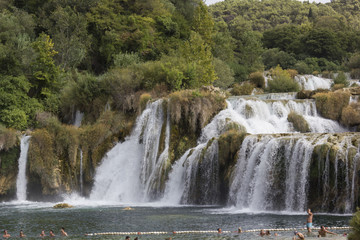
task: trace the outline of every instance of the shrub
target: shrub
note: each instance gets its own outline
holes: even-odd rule
[[[265,80],[262,72],[254,72],[250,74],[249,77],[250,82],[254,84],[256,87],[260,88],[264,88],[265,86]]]
[[[347,87],[348,85],[349,87],[349,81],[347,79],[346,74],[345,76],[344,72],[340,72],[334,80],[334,84],[342,84]]]
[[[234,95],[238,95],[236,96],[243,95],[251,95],[253,90],[254,90],[255,86],[251,83],[247,82],[242,83],[244,84],[234,84],[233,89],[232,87],[231,94]]]
[[[330,71],[323,71],[322,74],[323,79],[324,78],[333,79],[334,77],[332,72]]]
[[[22,110],[15,107],[13,107],[9,109],[5,109],[1,111],[0,110],[1,122],[3,122],[8,127],[17,129],[22,130],[26,129],[26,128],[28,124],[28,118],[25,112]]]
[[[346,86],[343,84],[335,84],[332,86],[332,90],[335,91],[343,88]]]
[[[350,69],[359,69],[360,67],[360,52],[359,52],[357,53],[356,53],[352,56],[351,56],[347,65]]]
[[[136,64],[141,62],[141,60],[138,54],[136,53],[120,53],[114,56],[114,66],[117,67],[127,67],[131,65]]]
[[[350,94],[345,92],[331,92],[327,93],[318,93],[313,96],[316,102],[316,105],[317,109],[323,117],[328,118],[334,120],[340,120],[342,112],[342,109],[348,105],[349,103]]]
[[[359,240],[360,232],[360,210],[358,207],[356,212],[350,221],[350,225],[352,228],[352,229],[348,237],[349,240]]]
[[[341,117],[341,121],[344,125],[349,126],[353,126],[360,125],[360,103],[353,103],[343,108]]]
[[[302,115],[300,115],[294,112],[292,112],[288,114],[287,120],[292,123],[295,130],[300,132],[303,133],[310,132],[310,128],[307,122]]]
[[[15,146],[17,142],[17,137],[18,133],[14,130],[5,128],[4,126],[0,124],[0,151],[4,150],[6,151]]]
[[[214,64],[215,72],[217,76],[217,78],[214,82],[213,85],[217,87],[219,87],[225,89],[232,85],[234,82],[234,73],[232,69],[224,62],[221,60],[217,58],[214,59]]]
[[[152,96],[148,93],[143,93],[140,97],[139,104],[140,102],[140,110],[142,111],[146,108],[146,104],[152,99]]]
[[[289,73],[285,70],[281,69],[280,65],[271,71],[271,72],[273,80],[268,81],[268,91],[271,92],[294,92],[299,91],[300,87],[298,83],[294,81],[295,80],[291,78]]]
[[[355,68],[357,69],[352,69],[350,75],[352,79],[360,79],[360,68]]]
[[[300,74],[307,74],[311,73],[311,68],[303,61],[299,61],[301,62],[297,62],[295,65],[295,68],[298,72]]]
[[[287,71],[292,79],[296,78],[294,77],[297,76],[298,74],[297,70],[293,69],[287,69]]]

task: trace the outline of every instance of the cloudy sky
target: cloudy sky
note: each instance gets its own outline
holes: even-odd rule
[[[205,1],[207,5],[212,4],[223,0],[205,0]],[[314,0],[314,2],[319,2],[323,3],[330,2],[330,0]],[[312,2],[312,0],[309,1]]]

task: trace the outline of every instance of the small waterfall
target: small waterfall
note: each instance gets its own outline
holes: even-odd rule
[[[316,133],[324,133],[328,132],[332,133],[349,131],[348,130],[335,121],[320,117],[317,113],[315,103],[313,100],[262,100],[255,97],[245,98],[232,97],[227,100],[228,108],[222,111],[214,117],[213,121],[203,129],[201,142],[204,142],[204,139],[211,139],[212,137],[216,137],[223,132],[229,121],[237,123],[245,128],[248,133],[255,134],[264,134],[287,133],[294,132],[292,125],[287,119],[288,114],[292,112],[302,115],[309,125],[311,132]]]
[[[84,194],[83,193],[83,153],[82,149],[78,150],[80,151],[80,180],[79,178],[80,186],[80,195]]]
[[[154,182],[158,182],[155,178],[159,179],[162,177],[159,172],[153,173],[159,170],[159,166],[164,166],[164,162],[167,160],[166,153],[168,146],[169,139],[166,139],[167,143],[162,154],[159,154],[159,147],[164,122],[163,100],[159,100],[153,103],[148,103],[147,107],[138,118],[134,129],[131,135],[123,142],[117,144],[114,148],[109,151],[96,171],[94,186],[89,199],[96,200],[104,200],[128,203],[145,202],[155,198],[152,194],[157,192],[152,190]],[[168,134],[169,128],[169,119],[167,123],[166,137],[169,138]]]
[[[336,183],[330,183],[330,176],[337,175],[338,169],[334,169],[334,165],[338,164],[336,161],[330,165],[330,149],[338,149],[339,145],[333,145],[332,135],[328,134],[323,135],[315,134],[293,134],[284,136],[280,135],[253,135],[247,136],[243,142],[239,152],[237,163],[231,177],[231,181],[229,195],[229,203],[241,209],[248,208],[253,211],[275,210],[284,211],[304,211],[307,206],[309,197],[319,197],[322,203],[322,207],[325,211],[329,210],[329,200],[341,203],[343,198],[346,197],[345,207],[344,212],[351,212],[354,207],[356,176],[357,167],[359,159],[359,147],[356,147],[351,144],[351,136],[343,138],[350,144],[347,147],[348,151],[357,151],[355,157],[350,158],[351,154],[347,153],[344,160],[345,167],[342,170],[342,181],[340,186]],[[314,149],[317,147],[328,146],[324,162],[312,159],[314,156]],[[319,180],[313,182],[310,178],[310,173],[312,161],[318,162],[317,163],[318,171]],[[310,187],[317,189],[318,196],[308,196]],[[345,192],[341,187],[345,185],[346,187]],[[349,169],[350,162],[352,162],[352,167]],[[341,209],[332,209],[338,211]]]
[[[77,127],[80,127],[81,125],[82,120],[84,115],[84,113],[83,113],[78,110],[77,110],[75,114],[75,117],[73,125]]]
[[[323,78],[312,75],[298,75],[296,76],[295,77],[295,81],[299,83],[303,90],[307,90],[326,89],[330,89],[333,82],[333,80],[331,79]]]
[[[217,204],[219,200],[218,191],[219,193],[219,178],[218,149],[218,145],[216,140],[206,143],[200,144],[195,148],[187,151],[178,162],[174,165],[169,177],[169,181],[167,182],[164,197],[162,200],[163,203],[170,204]]]
[[[24,201],[26,200],[27,190],[26,188],[27,186],[26,171],[27,155],[29,147],[29,142],[30,136],[23,136],[21,139],[21,151],[20,156],[18,160],[18,164],[19,168],[17,178],[16,185],[17,191],[16,193],[18,202],[19,201]]]

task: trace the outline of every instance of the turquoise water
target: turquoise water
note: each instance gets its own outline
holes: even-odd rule
[[[37,239],[43,228],[47,235],[52,228],[59,239],[60,228],[64,226],[69,236],[65,239],[125,239],[125,235],[115,236],[85,236],[86,233],[117,232],[143,232],[164,231],[168,234],[154,235],[138,235],[139,239],[165,239],[169,237],[176,239],[265,239],[258,236],[258,232],[239,234],[235,232],[239,226],[244,230],[267,228],[273,229],[278,228],[303,228],[306,217],[305,213],[249,213],[232,209],[227,209],[216,207],[162,207],[140,206],[131,206],[132,210],[124,210],[124,206],[106,206],[102,205],[96,206],[75,206],[70,209],[52,209],[53,203],[0,203],[0,229],[7,229],[11,235],[17,237],[21,228],[25,233],[28,239]],[[347,215],[314,214],[314,227],[322,225],[329,226],[347,226],[351,216]],[[220,234],[214,233],[190,234],[179,234],[173,235],[171,231],[208,230],[214,230],[218,228],[233,232]],[[280,236],[275,239],[289,239],[293,234],[291,230],[287,232],[278,232]],[[341,234],[349,230],[339,230]],[[131,239],[135,239],[136,235],[131,235]]]

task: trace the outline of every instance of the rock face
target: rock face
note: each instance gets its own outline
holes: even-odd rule
[[[20,142],[18,138],[19,134],[15,131],[3,128],[0,125],[0,200],[7,200],[15,198],[16,188],[16,180],[18,169],[17,160],[20,155]]]

